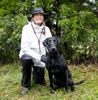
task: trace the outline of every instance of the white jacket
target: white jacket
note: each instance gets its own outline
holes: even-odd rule
[[[21,49],[19,55],[20,59],[22,56],[22,55],[27,54],[33,57],[34,58],[33,62],[34,60],[34,66],[46,67],[45,66],[45,64],[44,63],[40,61],[42,55],[45,55],[46,53],[45,47],[42,45],[44,44],[42,44],[45,39],[52,36],[50,30],[46,25],[45,28],[45,35],[42,34],[40,40],[40,44],[41,52],[39,52],[39,49],[38,40],[32,28],[31,24],[32,24],[36,33],[39,39],[43,26],[44,27],[43,25],[41,26],[36,25],[32,22],[33,23],[29,22],[28,24],[23,27],[21,41]]]

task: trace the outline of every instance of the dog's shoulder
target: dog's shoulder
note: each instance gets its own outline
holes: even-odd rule
[[[61,54],[59,58],[59,65],[64,66],[62,67],[67,67],[67,62],[63,55]]]
[[[61,61],[67,64],[67,63],[64,56],[61,54],[60,58],[60,62]]]

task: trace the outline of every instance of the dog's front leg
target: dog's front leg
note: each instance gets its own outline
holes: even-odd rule
[[[48,72],[49,76],[50,84],[50,91],[52,94],[54,89],[53,86],[53,77],[52,73]]]
[[[65,87],[65,91],[63,92],[68,93],[68,71],[65,72],[66,78]]]

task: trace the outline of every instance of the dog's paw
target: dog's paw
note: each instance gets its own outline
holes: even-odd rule
[[[76,90],[75,89],[74,87],[71,87],[71,90],[72,92]]]

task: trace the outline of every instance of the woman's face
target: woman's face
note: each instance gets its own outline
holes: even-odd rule
[[[44,20],[44,16],[41,14],[36,14],[33,16],[33,20],[36,25],[40,25],[43,21]]]

